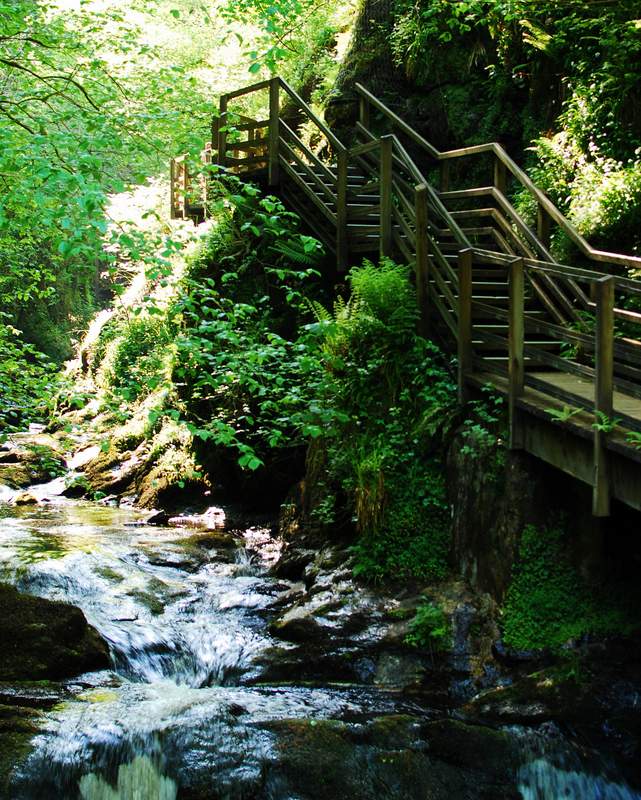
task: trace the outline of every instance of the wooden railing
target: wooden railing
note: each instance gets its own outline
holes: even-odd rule
[[[641,315],[641,282],[586,268],[557,264],[550,251],[551,225],[556,225],[577,247],[590,264],[641,268],[641,259],[594,249],[497,143],[440,152],[359,83],[360,114],[354,143],[348,148],[284,80],[275,78],[223,95],[202,160],[239,175],[263,172],[268,183],[299,213],[336,256],[338,271],[343,271],[356,253],[373,251],[414,264],[421,329],[457,352],[459,396],[464,401],[472,387],[490,384],[508,397],[510,447],[525,448],[592,485],[594,514],[608,515],[612,495],[641,510]],[[492,173],[487,186],[453,189],[451,163],[489,153]],[[193,214],[189,199],[192,188],[184,159],[172,161],[172,216]],[[531,195],[538,207],[537,227],[531,229],[507,197],[510,178]],[[533,440],[533,429],[543,442],[545,428],[536,428],[536,419],[555,424],[572,438],[555,450],[554,433],[545,446]],[[249,96],[265,113],[254,120],[240,107]],[[625,465],[639,464],[639,487],[625,475],[617,459]],[[201,177],[200,190],[206,210],[208,180]],[[438,188],[427,177],[436,166],[440,172]],[[388,133],[373,132],[386,125]]]

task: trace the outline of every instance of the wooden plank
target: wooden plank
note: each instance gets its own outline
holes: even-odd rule
[[[605,443],[607,432],[599,428],[603,421],[612,417],[613,407],[613,379],[614,305],[614,280],[608,276],[596,284],[597,317],[595,347],[596,353],[595,402],[595,414],[594,465],[593,516],[610,516],[610,480],[608,458]]]
[[[226,100],[233,99],[268,88],[271,84],[271,79],[267,79],[233,91],[225,94],[224,96]]]
[[[257,138],[253,138],[248,140],[240,141],[228,142],[228,148],[237,151],[245,151],[250,152],[257,149],[262,148],[269,143],[269,139],[266,137],[261,137]]]
[[[494,162],[494,188],[503,195],[505,195],[507,190],[507,172],[505,163],[499,158],[495,157]]]
[[[459,252],[458,267],[459,284],[458,305],[458,398],[460,403],[464,403],[467,398],[466,375],[471,370],[473,353],[472,348],[472,315],[471,311],[472,297],[472,278],[473,252],[470,248]]]
[[[257,130],[255,131],[263,130],[268,131],[270,121],[271,120],[267,119],[258,121],[254,120],[237,124],[229,125],[236,131],[245,132],[243,131]]]
[[[523,444],[523,429],[521,416],[517,403],[524,391],[524,289],[525,283],[524,264],[522,259],[517,259],[511,263],[509,278],[509,322],[508,343],[509,365],[509,388],[508,392],[510,440],[509,445],[511,449],[520,449]]]
[[[540,203],[537,206],[537,236],[547,250],[549,249],[551,241],[551,220],[549,215]]]
[[[439,186],[441,192],[447,192],[450,188],[450,163],[447,159],[440,162],[440,167]]]

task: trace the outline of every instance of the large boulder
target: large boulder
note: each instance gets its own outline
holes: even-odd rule
[[[0,584],[0,642],[4,643],[0,651],[0,681],[60,679],[76,675],[87,671],[109,667],[110,661],[108,647],[97,631],[90,626],[81,610],[71,605],[22,594],[9,585]]]

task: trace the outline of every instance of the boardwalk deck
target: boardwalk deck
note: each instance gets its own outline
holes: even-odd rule
[[[335,255],[338,273],[364,254],[379,253],[414,265],[422,331],[458,354],[459,397],[464,400],[471,389],[488,383],[508,398],[511,448],[522,448],[593,487],[593,514],[609,515],[611,496],[641,511],[641,312],[641,281],[616,276],[631,268],[641,270],[641,258],[595,250],[497,143],[441,152],[361,85],[357,85],[360,112],[351,147],[345,145],[283,79],[275,78],[223,95],[202,161],[251,179],[260,169],[266,173],[269,183]],[[207,213],[208,176],[200,177],[197,188],[190,182],[184,157],[172,161],[171,215],[202,219]],[[581,263],[570,266],[557,263],[550,251],[551,234],[555,226],[577,247]],[[539,212],[533,227],[516,210],[510,199],[516,191],[528,193]],[[488,183],[474,187],[465,186],[471,159],[485,159]],[[264,97],[265,113],[257,120],[246,116],[242,105],[246,96]],[[305,127],[305,138],[292,122],[294,108]],[[287,118],[281,116],[283,100],[287,100]],[[438,186],[429,178],[438,173]]]

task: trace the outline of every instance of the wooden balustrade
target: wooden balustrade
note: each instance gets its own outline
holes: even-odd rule
[[[421,334],[439,338],[457,353],[459,400],[465,402],[474,388],[489,383],[508,398],[509,447],[526,449],[593,486],[593,514],[608,515],[612,496],[641,510],[641,491],[622,471],[622,464],[638,464],[641,487],[641,455],[628,435],[641,432],[641,314],[630,307],[630,298],[641,298],[641,282],[556,263],[549,250],[553,225],[566,233],[592,262],[641,267],[641,259],[592,249],[551,202],[495,142],[441,153],[379,100],[359,85],[358,142],[347,148],[286,82],[275,77],[223,96],[212,129],[212,147],[205,152],[205,159],[240,175],[264,169],[268,181],[336,255],[337,272],[344,272],[360,252],[380,254],[413,263]],[[471,157],[491,158],[491,186],[453,189],[452,161]],[[191,214],[188,164],[183,156],[171,162],[172,218],[183,218]],[[323,147],[315,152],[297,130],[281,118],[280,105],[285,95],[314,129]],[[537,203],[537,223],[533,230],[521,217],[506,195],[515,182],[529,192]],[[263,93],[269,119],[253,120],[233,111],[232,102],[254,93]],[[433,186],[398,137],[409,139],[439,171],[439,189]],[[393,132],[379,137],[371,129],[375,117],[391,123]],[[584,314],[594,314],[594,330],[585,327]],[[207,180],[200,186],[206,204]]]

